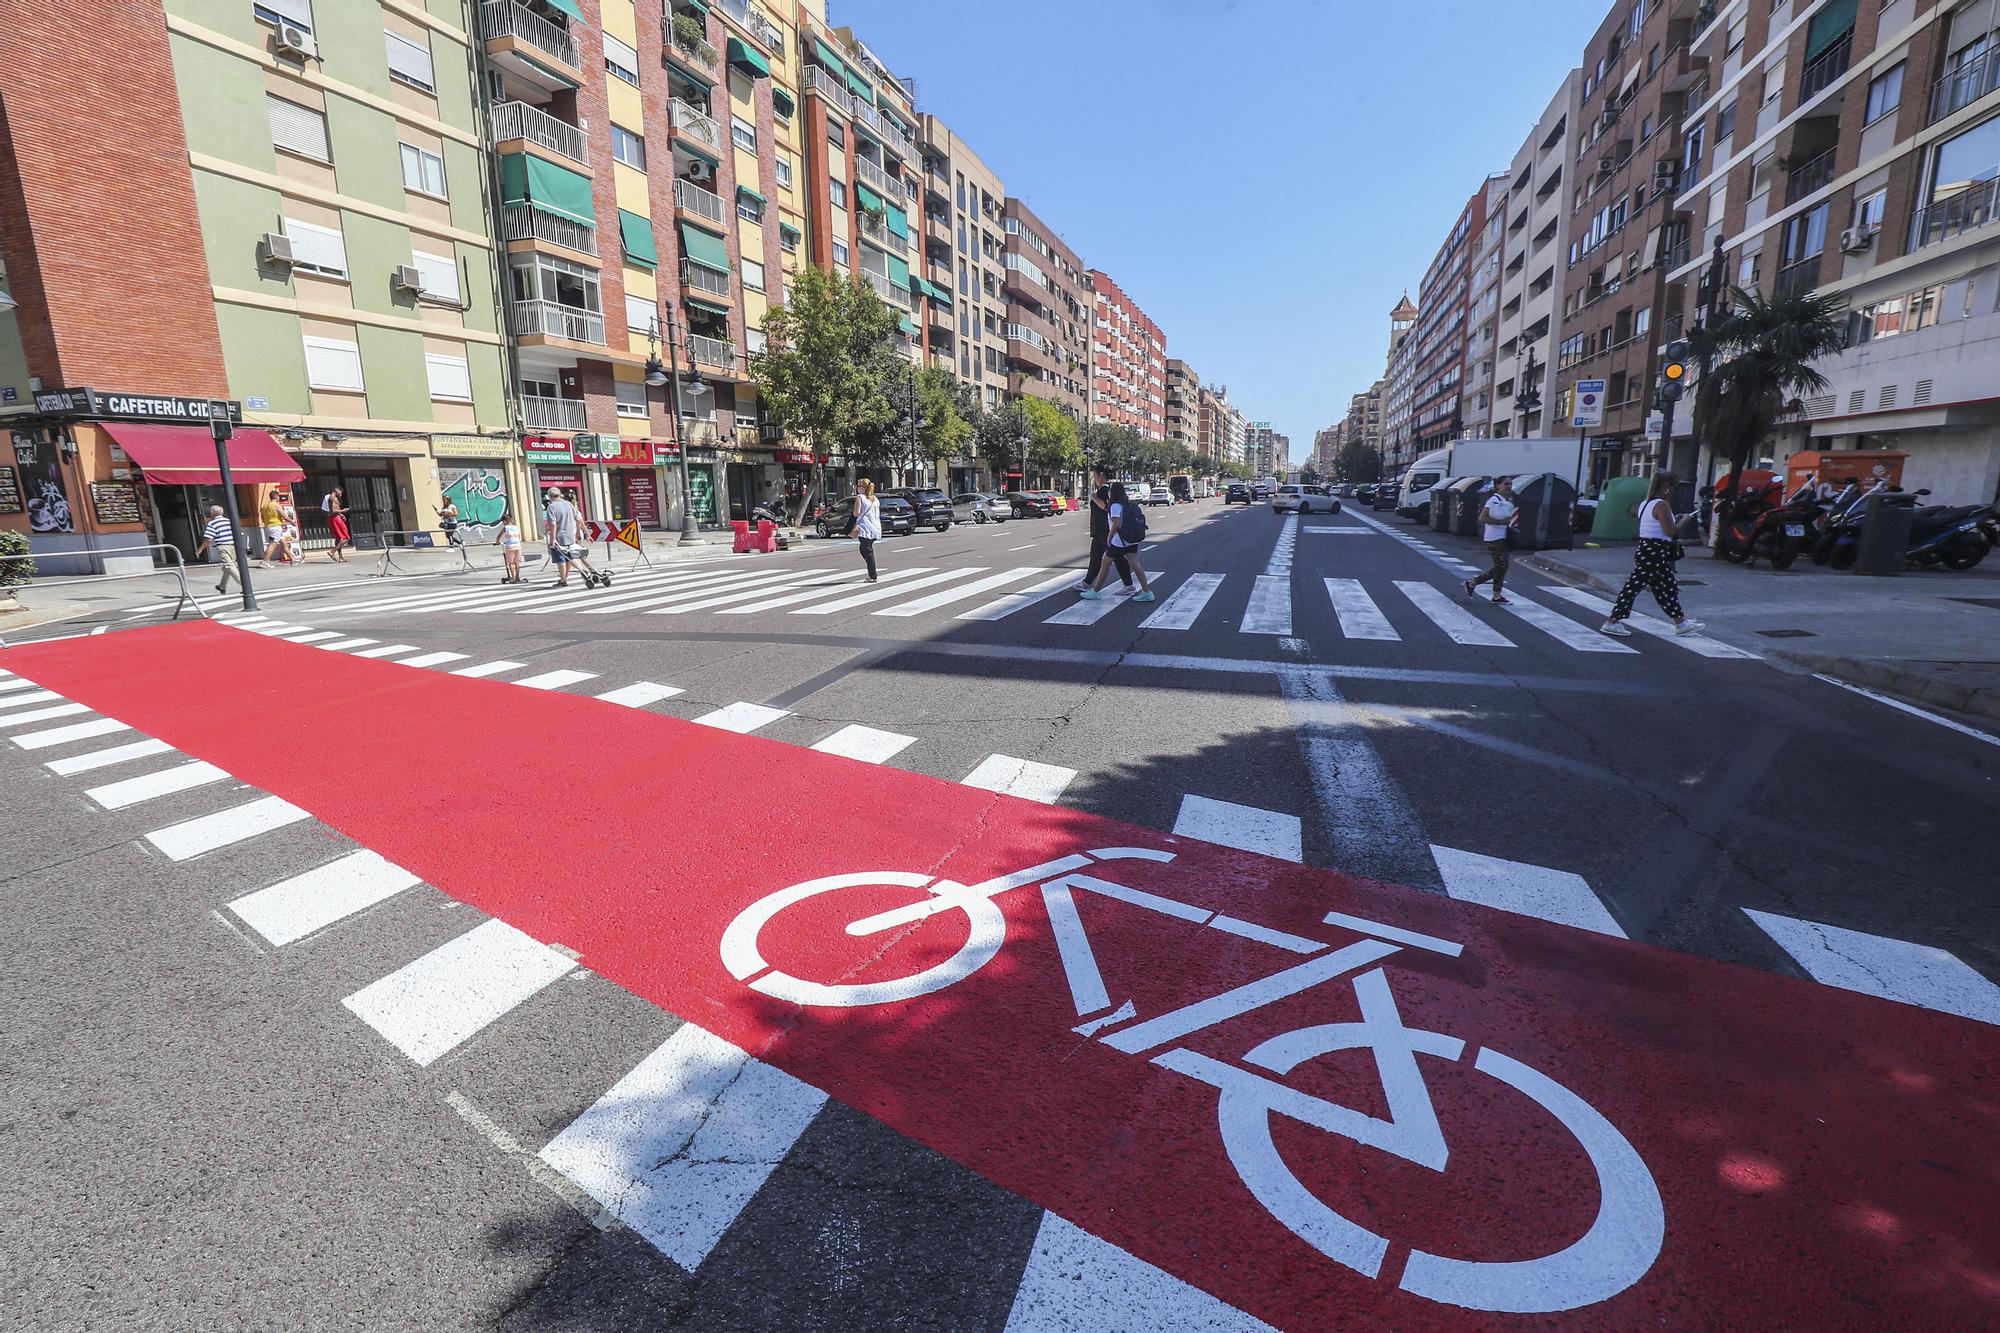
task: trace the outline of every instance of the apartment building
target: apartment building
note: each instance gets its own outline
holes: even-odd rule
[[[1335,474],[1336,463],[1347,438],[1347,422],[1345,418],[1316,432],[1312,451],[1308,460],[1310,467],[1323,478],[1331,479]]]
[[[1739,0],[1717,4],[1690,47],[1710,73],[1689,99],[1682,130],[1690,144],[1704,144],[1708,170],[1684,178],[1676,205],[1692,216],[1694,243],[1666,275],[1685,297],[1677,310],[1691,327],[1698,313],[1697,284],[1720,237],[1730,284],[1767,291],[1815,289],[1848,302],[1849,347],[1819,366],[1830,386],[1808,399],[1774,452],[1779,459],[1794,448],[1907,450],[1904,484],[1954,503],[1989,502],[2000,493],[2000,225],[2000,11],[1992,0],[1926,5],[1913,0],[1859,6],[1852,0],[1798,0],[1775,7]]]
[[[1094,268],[1086,273],[1093,300],[1090,417],[1095,422],[1132,429],[1148,440],[1166,439],[1166,361],[1164,333],[1108,274]]]
[[[1067,244],[1019,198],[1009,197],[1003,204],[1003,292],[1007,299],[1005,338],[1009,393],[1034,395],[1052,401],[1081,421],[1087,419],[1090,357],[1090,327],[1093,305],[1085,266]]]
[[[1484,224],[1473,243],[1468,269],[1463,380],[1460,387],[1461,415],[1460,436],[1484,437],[1490,433],[1490,417],[1496,382],[1498,331],[1506,219],[1507,177],[1499,176],[1488,179],[1483,200]]]
[[[1366,390],[1352,396],[1344,423],[1345,431],[1343,442],[1354,441],[1380,454],[1383,446],[1383,417],[1386,382],[1379,378]]]
[[[1243,439],[1242,460],[1255,476],[1282,476],[1289,467],[1290,442],[1288,437],[1276,431],[1270,421],[1260,421],[1247,423]]]
[[[924,216],[925,280],[953,294],[956,325],[931,341],[932,362],[952,368],[963,383],[973,386],[987,409],[999,407],[1006,387],[1004,265],[1003,182],[956,133],[934,115],[921,115],[921,147],[924,163]]]
[[[1464,379],[1468,364],[1467,349],[1473,333],[1471,300],[1473,259],[1484,241],[1489,186],[1483,182],[1462,208],[1425,273],[1419,291],[1420,316],[1413,336],[1417,343],[1412,375],[1409,438],[1416,457],[1440,447],[1462,433],[1464,421]]]
[[[1166,363],[1166,404],[1165,427],[1167,440],[1200,453],[1209,453],[1201,432],[1201,382],[1197,371],[1184,360],[1169,358]]]
[[[205,508],[222,495],[199,399],[232,398],[243,416],[232,451],[239,503],[253,512],[263,486],[292,487],[310,545],[326,536],[317,501],[333,485],[345,486],[357,535],[421,527],[447,494],[481,517],[523,497],[525,482],[510,427],[493,221],[487,199],[471,5],[364,0],[174,0],[169,4],[83,0],[16,10],[0,28],[0,65],[10,72],[0,156],[0,248],[15,309],[0,328],[0,410],[11,435],[0,465],[26,497],[0,524],[28,532],[46,571],[63,572],[62,551],[165,541],[191,553]]]
[[[1513,157],[1509,167],[1505,206],[1505,255],[1494,358],[1495,385],[1487,419],[1491,435],[1550,436],[1567,430],[1556,393],[1546,391],[1558,335],[1569,221],[1570,134],[1577,121],[1582,70],[1570,71]],[[1521,410],[1520,394],[1534,387],[1540,406],[1531,412]]]
[[[1414,332],[1421,312],[1406,293],[1390,314],[1391,326],[1383,383],[1383,415],[1382,442],[1386,470],[1399,477],[1418,454],[1413,435],[1413,411],[1419,344]]]
[[[1247,424],[1241,411],[1228,400],[1227,385],[1201,386],[1199,390],[1200,424],[1199,431],[1200,451],[1208,453],[1218,463],[1245,463]]]

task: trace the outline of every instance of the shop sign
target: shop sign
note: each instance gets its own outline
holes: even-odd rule
[[[574,462],[578,456],[573,450],[571,440],[565,437],[531,436],[524,437],[522,444],[523,455],[528,463],[566,464]]]
[[[37,442],[33,435],[20,431],[16,431],[11,433],[14,451],[18,462],[24,466],[33,465],[37,460]]]
[[[711,448],[690,448],[688,452],[688,460],[693,463],[713,463],[717,461],[717,451]]]
[[[137,524],[143,522],[136,485],[129,482],[91,482],[90,489],[93,510],[99,524]]]
[[[37,412],[53,415],[76,415],[112,420],[204,422],[211,420],[211,406],[219,400],[203,397],[148,395],[83,388],[60,389],[35,394]],[[242,421],[242,405],[232,401],[227,403],[229,419],[237,424]]]
[[[12,403],[18,400],[18,390],[16,386],[8,386],[0,387],[0,402]]]
[[[641,439],[629,439],[621,437],[599,436],[599,459],[606,463],[626,466],[651,467],[654,461],[652,449],[648,441]]]
[[[648,470],[626,474],[623,481],[627,511],[635,523],[651,527],[658,527],[661,521],[657,480],[657,475]],[[637,547],[636,539],[632,544]]]
[[[440,458],[502,459],[514,456],[516,449],[511,438],[456,435],[437,435],[432,437],[431,451],[434,456]]]
[[[657,464],[675,462],[680,458],[680,448],[676,442],[668,440],[656,440],[651,442],[651,446],[653,462]]]
[[[11,466],[0,466],[0,514],[17,514],[23,512],[24,508],[17,471]]]
[[[779,449],[776,453],[776,461],[783,464],[812,465],[815,461],[814,455],[808,451]]]

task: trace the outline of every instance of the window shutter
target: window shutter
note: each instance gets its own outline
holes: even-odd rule
[[[606,64],[626,75],[628,79],[636,83],[639,69],[637,50],[605,32],[601,37]]]
[[[267,93],[267,108],[275,147],[307,156],[322,161],[330,161],[330,148],[325,117],[322,112]]]
[[[457,302],[461,300],[458,265],[454,258],[420,251],[413,251],[412,262],[420,273],[423,293],[428,296]]]
[[[304,343],[309,383],[313,388],[358,391],[364,388],[360,353],[357,343],[333,339],[306,337]]]
[[[653,322],[657,317],[654,299],[627,293],[625,297],[627,327],[632,330],[649,331]]]
[[[310,0],[258,0],[254,8],[266,10],[288,23],[312,31],[314,27]]]
[[[472,392],[467,358],[436,354],[425,354],[430,396],[434,399],[450,399],[471,400]]]
[[[340,231],[287,217],[283,219],[284,232],[292,244],[295,261],[299,264],[332,275],[346,277],[348,270],[343,236]]]
[[[391,73],[428,90],[436,87],[432,54],[427,45],[419,45],[392,32],[384,31],[388,66]]]

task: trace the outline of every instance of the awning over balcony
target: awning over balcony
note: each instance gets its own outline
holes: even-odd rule
[[[591,179],[541,158],[522,154],[510,154],[502,157],[503,202],[511,204],[525,203],[591,227],[596,224]]]
[[[785,118],[790,118],[795,112],[795,102],[791,95],[782,88],[774,86],[772,90],[772,97],[774,108],[779,115]]]
[[[158,485],[221,485],[214,440],[204,427],[105,423],[103,427],[141,469],[149,482]],[[304,472],[267,430],[238,427],[228,447],[232,479],[237,484],[289,483],[303,478]]]
[[[680,228],[683,254],[688,260],[724,273],[731,272],[725,239],[682,221]]]
[[[945,307],[950,307],[954,304],[952,294],[946,289],[923,279],[922,284],[923,288],[933,301]]]
[[[802,239],[803,232],[798,226],[786,221],[780,221],[780,230],[782,234],[795,239]]]
[[[576,0],[547,0],[547,3],[571,16],[577,23],[586,23],[585,17]]]
[[[880,194],[864,183],[856,182],[854,187],[857,196],[863,208],[870,211],[885,212],[888,206],[886,201]]]
[[[898,326],[901,332],[914,339],[918,336],[918,331],[915,325],[907,315],[898,315]]]
[[[688,296],[685,300],[689,306],[722,316],[727,316],[733,312],[728,305],[697,296]]]
[[[886,223],[891,233],[902,239],[907,241],[910,235],[909,224],[906,216],[902,209],[890,205],[886,210]]]
[[[620,208],[618,212],[622,245],[627,262],[650,269],[657,268],[658,256],[651,220]]]
[[[760,205],[768,203],[764,195],[748,186],[739,183],[736,188],[739,195],[744,195],[756,200]]]
[[[910,273],[907,263],[899,257],[891,255],[887,257],[888,277],[895,286],[908,289],[910,281]]]
[[[769,77],[771,72],[768,59],[750,47],[737,37],[731,35],[727,42],[727,55],[728,63],[753,77]]]
[[[1859,0],[1832,0],[1814,16],[1809,25],[1805,59],[1810,62],[1855,27]]]
[[[849,88],[855,95],[872,104],[876,101],[872,84],[850,67],[844,67],[845,80]]]
[[[817,57],[826,68],[844,78],[848,78],[848,71],[845,63],[839,55],[823,41],[815,39],[814,46]]]

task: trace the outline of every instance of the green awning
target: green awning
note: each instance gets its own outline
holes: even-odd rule
[[[724,239],[683,221],[680,226],[683,256],[688,260],[725,273],[731,271]]]
[[[915,338],[919,335],[915,325],[907,315],[899,315],[898,324],[901,331],[908,336]]]
[[[710,7],[706,0],[680,0],[681,3],[705,16],[709,14]]]
[[[586,23],[585,17],[580,7],[575,0],[547,0],[552,6],[568,14],[578,23]]]
[[[850,67],[844,70],[847,85],[854,94],[873,105],[875,98],[874,88],[870,82]]]
[[[746,195],[756,200],[760,205],[768,203],[764,195],[748,186],[739,183],[736,188],[739,195]]]
[[[795,102],[791,95],[783,89],[774,86],[772,90],[772,98],[775,110],[783,117],[789,118],[795,113]]]
[[[622,245],[627,262],[650,269],[658,266],[658,255],[653,233],[651,220],[620,208],[618,212]]]
[[[864,183],[855,182],[855,191],[864,210],[886,212],[887,202],[881,195]]]
[[[915,138],[914,126],[904,120],[886,105],[878,104],[878,109],[883,118],[899,129],[908,137]]]
[[[909,285],[910,275],[907,263],[896,255],[887,255],[888,275],[891,281],[895,286],[907,289]]]
[[[914,295],[920,294],[924,291],[926,284],[923,278],[912,271],[908,276],[905,286]]]
[[[502,158],[503,203],[524,203],[594,228],[596,222],[591,179],[538,157],[512,153]]]
[[[1806,61],[1814,59],[1855,27],[1859,0],[1832,0],[1815,15],[1809,25],[1805,56]]]
[[[953,306],[953,299],[951,293],[946,289],[926,280],[923,283],[924,289],[933,301],[946,307]]]
[[[771,71],[768,59],[747,45],[739,38],[732,36],[727,40],[727,58],[729,64],[742,70],[753,77],[769,77]]]
[[[780,221],[780,227],[781,233],[796,238],[802,238],[802,230],[790,222]]]
[[[815,51],[820,61],[830,70],[840,75],[844,78],[848,76],[847,66],[839,55],[823,41],[815,39]]]
[[[689,296],[684,299],[687,305],[713,313],[726,316],[732,313],[731,307],[699,296]]]
[[[901,209],[889,206],[886,210],[886,223],[890,232],[900,238],[908,240],[910,235],[909,224],[906,216]]]

